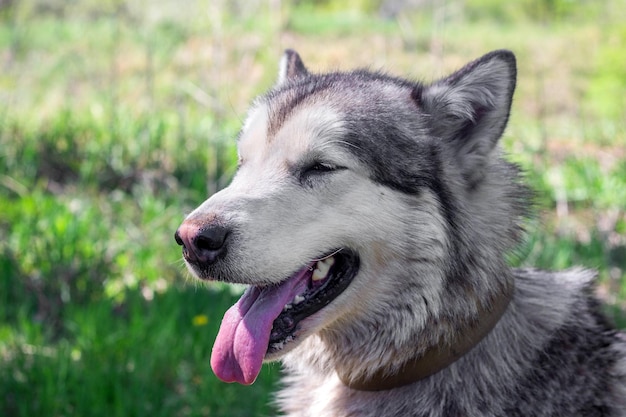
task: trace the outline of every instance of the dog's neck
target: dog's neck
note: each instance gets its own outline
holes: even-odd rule
[[[381,391],[401,387],[418,381],[428,377],[447,367],[467,353],[481,341],[495,326],[505,312],[513,296],[514,287],[512,283],[487,306],[480,306],[477,317],[473,324],[467,327],[464,332],[459,332],[451,343],[432,347],[421,355],[405,363],[398,372],[391,374],[381,370],[367,377],[352,378],[350,374],[344,372],[340,369],[337,369],[338,376],[345,385],[352,389],[364,391]]]

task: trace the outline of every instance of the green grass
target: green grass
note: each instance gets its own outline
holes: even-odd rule
[[[10,313],[14,318],[0,327],[0,352],[3,362],[3,371],[0,375],[0,392],[4,393],[0,410],[4,416],[20,415],[25,416],[45,415],[116,416],[249,416],[252,408],[257,416],[271,415],[269,392],[278,374],[278,366],[265,366],[254,389],[232,385],[227,388],[213,376],[209,362],[211,348],[220,321],[216,313],[227,309],[235,298],[227,292],[208,291],[191,287],[171,288],[148,301],[139,290],[127,291],[124,304],[103,300],[83,305],[68,304],[56,331],[48,330],[49,321],[33,319],[32,311],[22,307]],[[7,289],[8,283],[4,281],[3,290]]]
[[[120,415],[215,416],[274,415],[270,402],[279,366],[266,367],[252,387],[223,384],[214,377],[209,365],[210,351],[221,317],[236,296],[223,285],[198,286],[185,272],[173,234],[185,214],[230,181],[236,165],[235,138],[249,101],[273,83],[283,48],[296,47],[312,70],[341,69],[364,66],[427,80],[438,77],[489,50],[506,46],[518,55],[519,77],[512,118],[503,143],[508,155],[526,169],[528,181],[536,192],[537,217],[528,223],[528,240],[511,256],[511,263],[553,269],[584,265],[599,270],[601,292],[610,315],[626,329],[623,311],[626,300],[626,98],[624,1],[584,2],[524,0],[520,8],[492,0],[468,0],[463,8],[432,6],[402,12],[393,19],[376,16],[379,1],[365,0],[283,3],[261,2],[244,9],[204,0],[184,8],[172,0],[151,4],[134,0],[107,2],[81,0],[74,2],[27,0],[0,7],[0,308],[0,416]]]

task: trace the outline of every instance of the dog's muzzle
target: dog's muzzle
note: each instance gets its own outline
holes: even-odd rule
[[[217,376],[224,381],[251,384],[259,374],[264,360],[274,360],[291,349],[304,337],[308,336],[306,321],[340,296],[359,272],[360,260],[358,252],[346,247],[321,248],[318,257],[304,259],[272,283],[251,283],[238,301],[225,314],[212,351],[211,366]],[[246,279],[237,276],[229,262],[227,252],[235,253],[238,239],[236,229],[227,227],[222,223],[207,223],[208,219],[187,218],[175,233],[175,241],[181,246],[184,259],[194,274],[202,279],[244,283]]]

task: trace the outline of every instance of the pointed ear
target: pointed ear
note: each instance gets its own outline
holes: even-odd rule
[[[286,49],[280,62],[278,80],[277,84],[280,85],[297,78],[305,76],[309,74],[300,57],[296,51],[290,49]]]
[[[516,79],[516,66],[515,57],[511,51],[499,50],[490,53],[468,64],[457,72],[426,87],[418,88],[414,93],[414,98],[429,117],[429,123],[433,134],[445,142],[453,151],[469,187],[475,186],[482,178],[491,152],[504,131],[508,120]]]

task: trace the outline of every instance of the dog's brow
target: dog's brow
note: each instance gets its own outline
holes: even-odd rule
[[[345,140],[339,139],[333,139],[335,140],[330,140],[323,143],[320,147],[320,149],[324,149],[325,146],[339,145],[343,147],[351,147],[357,150],[363,150],[363,148],[355,144]]]
[[[307,83],[295,85],[288,89],[279,91],[273,94],[268,95],[268,120],[267,135],[268,141],[272,140],[288,118],[293,114],[296,109],[300,107],[306,102],[312,101],[316,97],[320,97],[320,93],[329,89],[332,85],[332,77],[330,78],[313,78]]]
[[[268,103],[268,113],[269,119],[267,127],[267,139],[269,143],[276,135],[287,119],[292,113],[295,108],[306,98],[299,94],[290,94],[286,93]]]

